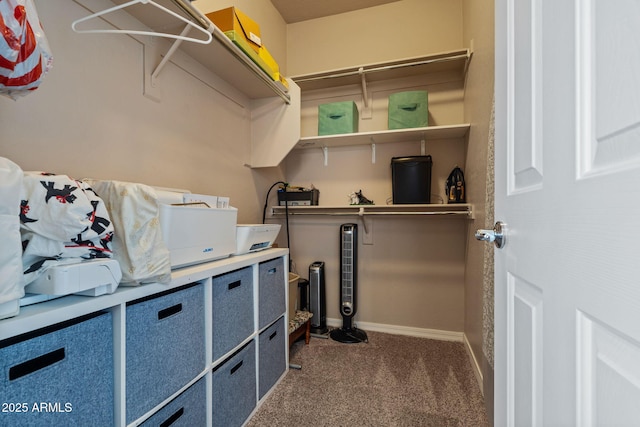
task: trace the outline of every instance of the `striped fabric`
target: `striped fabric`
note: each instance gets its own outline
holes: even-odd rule
[[[15,99],[25,95],[38,88],[44,76],[52,67],[52,59],[51,51],[32,0],[0,0],[0,93]]]

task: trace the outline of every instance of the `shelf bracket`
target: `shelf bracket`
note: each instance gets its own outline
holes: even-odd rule
[[[324,146],[326,147],[322,147],[323,153],[323,160],[325,168],[327,165],[328,167],[328,147]]]
[[[366,77],[364,72],[364,68],[360,66],[359,70],[359,74],[361,78],[361,82],[363,97],[364,108],[369,108]]]
[[[360,75],[362,92],[363,102],[361,110],[359,114],[360,119],[372,119],[372,101],[368,92],[367,84],[366,79],[366,74],[363,67],[360,67],[358,71],[359,75]]]
[[[364,230],[364,234],[362,236],[362,240],[363,244],[368,245],[373,245],[373,231],[372,229],[373,223],[372,221],[368,227],[365,217],[366,216],[364,207],[360,207],[358,211],[358,215],[361,221]]]
[[[362,207],[360,207],[358,211],[358,216],[361,218],[365,234],[368,234],[368,231],[365,220],[364,219],[364,208]]]
[[[187,25],[180,34],[180,38],[175,39],[167,52],[163,55],[158,52],[159,48],[158,42],[152,38],[150,43],[144,45],[144,87],[143,94],[148,98],[157,102],[161,102],[161,95],[159,75],[174,54],[178,49],[191,29],[191,25]],[[156,66],[158,56],[162,58]]]
[[[373,165],[374,164],[376,163],[376,146],[375,141],[372,137],[371,140],[372,157],[371,161]]]
[[[184,39],[191,29],[191,25],[186,25],[180,35],[181,38],[175,40],[161,61],[154,70],[151,75],[151,82],[154,86],[155,81],[162,70],[166,64],[172,56],[182,43]]]
[[[151,37],[151,40],[147,43],[143,44],[143,54],[144,58],[143,71],[143,95],[148,98],[156,102],[161,102],[161,98],[162,92],[159,78],[154,78],[152,71],[162,56],[160,50],[159,41]]]
[[[424,134],[422,135],[421,144],[421,155],[424,156],[426,155],[426,142]]]

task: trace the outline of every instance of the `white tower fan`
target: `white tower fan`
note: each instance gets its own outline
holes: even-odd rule
[[[340,310],[343,320],[343,326],[330,332],[331,338],[338,342],[347,343],[359,343],[368,341],[367,334],[363,331],[353,326],[353,318],[357,310],[357,249],[358,245],[357,232],[357,224],[343,224],[340,228]]]

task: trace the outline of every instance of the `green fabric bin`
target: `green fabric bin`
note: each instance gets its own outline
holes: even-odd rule
[[[423,127],[428,126],[428,95],[427,91],[406,91],[392,94],[389,96],[388,111],[388,129],[399,129]]]
[[[359,117],[356,104],[352,101],[323,104],[318,105],[318,135],[328,135],[354,133],[358,131],[358,125]]]

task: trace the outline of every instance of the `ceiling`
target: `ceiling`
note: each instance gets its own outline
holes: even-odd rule
[[[287,24],[348,12],[399,1],[400,0],[271,0],[272,3],[284,19]]]

